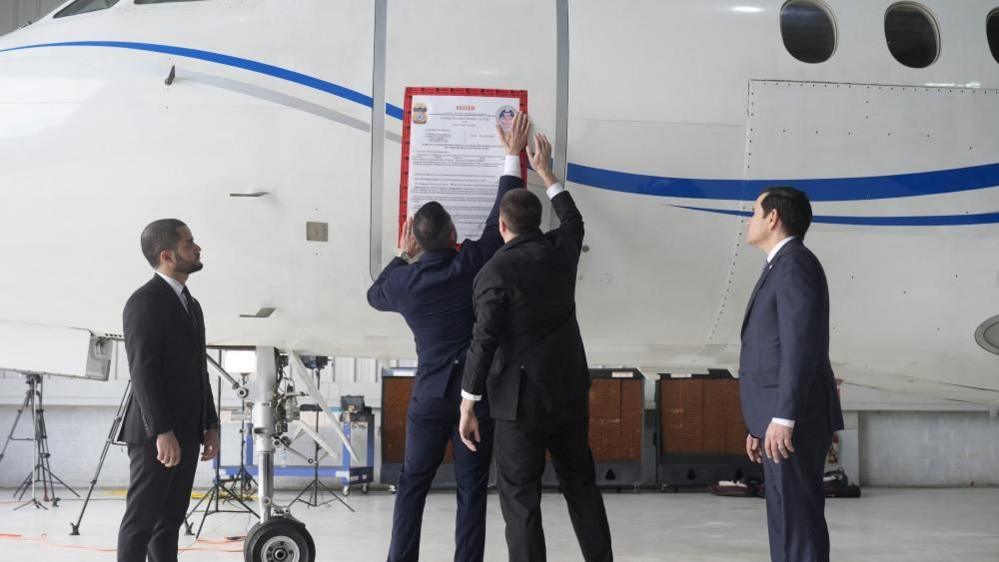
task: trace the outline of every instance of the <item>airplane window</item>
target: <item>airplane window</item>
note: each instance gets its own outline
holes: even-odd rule
[[[903,65],[914,68],[924,68],[934,63],[939,54],[939,38],[936,24],[930,13],[918,4],[906,2],[893,5],[888,9],[885,18],[885,34],[890,53]]]
[[[106,9],[116,4],[120,0],[77,0],[52,16],[55,18],[59,18],[97,11]]]
[[[791,0],[782,7],[780,15],[781,33],[785,47],[791,55],[802,62],[811,63],[820,63],[829,59],[835,50],[836,42],[836,31],[831,13],[820,3],[810,0]]]
[[[989,15],[987,21],[987,36],[991,52],[996,61],[999,62],[999,9],[995,9]]]

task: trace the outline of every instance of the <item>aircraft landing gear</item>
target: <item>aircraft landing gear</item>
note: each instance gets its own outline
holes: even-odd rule
[[[303,523],[287,515],[271,517],[266,523],[258,523],[249,531],[244,544],[244,562],[315,562],[316,554],[315,543]]]
[[[303,395],[311,396],[319,405],[318,411],[323,413],[332,421],[346,453],[356,460],[356,454],[334,418],[330,415],[324,399],[298,356],[292,353],[288,355],[292,377],[288,377],[279,369],[280,361],[277,349],[258,346],[255,391],[252,413],[254,446],[258,461],[259,473],[258,495],[260,504],[260,522],[250,529],[244,544],[244,562],[316,562],[316,545],[304,524],[274,503],[274,455],[277,447],[290,447],[291,440],[286,435],[291,427],[301,428],[330,453],[336,453],[329,444],[299,421],[300,412],[296,397]],[[295,390],[295,386],[306,389],[304,394]]]

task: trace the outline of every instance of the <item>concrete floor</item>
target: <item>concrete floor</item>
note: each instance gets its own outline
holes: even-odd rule
[[[866,489],[862,499],[830,500],[827,511],[835,560],[890,561],[999,561],[999,488],[975,489]],[[651,494],[605,493],[617,561],[756,561],[768,559],[763,500],[720,498],[704,494]],[[98,493],[83,522],[81,537],[69,537],[69,522],[76,520],[82,502],[64,500],[58,508],[45,511],[29,508],[14,512],[15,502],[0,501],[0,560],[42,559],[46,562],[112,560],[117,526],[125,504],[120,498]],[[358,512],[352,514],[339,504],[311,509],[300,504],[292,512],[307,524],[317,543],[318,560],[382,561],[386,557],[394,496],[381,491],[365,496],[355,493],[347,499]],[[240,542],[225,544],[224,537],[244,534],[251,522],[248,515],[220,514],[209,517],[201,543],[183,536],[181,562],[242,560]],[[422,560],[434,562],[451,560],[454,510],[452,494],[435,493],[428,500],[423,535]],[[545,494],[543,505],[550,561],[576,561],[581,559],[562,498],[555,494]],[[506,550],[498,498],[490,495],[486,561],[506,561]],[[11,498],[10,491],[0,491],[0,498]]]

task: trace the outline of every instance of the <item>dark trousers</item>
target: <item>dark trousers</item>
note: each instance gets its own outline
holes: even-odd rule
[[[596,486],[594,463],[588,439],[588,409],[583,407],[570,414],[555,414],[544,416],[523,416],[535,421],[509,421],[497,420],[494,440],[497,481],[501,506],[506,525],[506,536],[510,562],[541,562],[547,560],[540,505],[546,450],[550,452],[561,490],[567,502],[571,521],[585,561],[590,562],[609,562],[613,560],[610,532],[602,497]],[[521,393],[522,411],[524,401],[530,399],[527,393]]]
[[[405,457],[396,493],[391,542],[388,557],[389,562],[418,561],[423,514],[425,501],[438,467],[443,461],[448,441],[452,443],[455,479],[457,484],[457,505],[454,561],[459,562],[481,562],[484,556],[487,489],[492,450],[493,423],[490,417],[485,399],[475,406],[482,440],[474,454],[462,443],[458,430],[460,398],[460,368],[453,377],[444,398],[411,397],[408,412]]]
[[[832,434],[823,423],[821,429],[803,425],[795,426],[792,439],[795,450],[788,459],[784,459],[778,464],[763,457],[769,537],[772,562],[829,562],[830,544],[828,530],[824,514],[825,499],[823,480],[826,456],[831,444]]]
[[[125,512],[119,529],[117,557],[118,562],[145,562],[147,558],[151,562],[177,562],[179,530],[184,520],[189,503],[200,451],[199,439],[193,437],[179,438],[181,449],[181,461],[178,466],[167,468],[157,460],[157,451],[155,438],[140,444],[129,444],[130,479]]]

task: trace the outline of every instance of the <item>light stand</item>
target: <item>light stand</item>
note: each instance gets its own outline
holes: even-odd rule
[[[0,456],[1,462],[11,441],[28,441],[33,442],[34,465],[31,471],[14,493],[17,500],[22,500],[30,489],[32,497],[14,509],[18,510],[30,506],[47,510],[42,502],[52,502],[53,507],[57,507],[60,500],[56,495],[55,487],[57,483],[78,497],[78,493],[52,472],[50,464],[51,455],[48,447],[47,432],[44,415],[42,377],[38,374],[25,374],[28,389],[21,407],[18,411]],[[33,435],[29,438],[15,438],[14,433],[25,409],[30,409],[33,422]],[[37,497],[39,485],[41,486],[42,499],[40,502]]]

